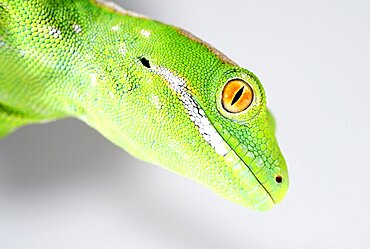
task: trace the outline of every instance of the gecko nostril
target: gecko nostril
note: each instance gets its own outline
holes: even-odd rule
[[[144,57],[142,57],[141,56],[140,61],[144,67],[145,66],[147,68],[151,68],[149,60]]]
[[[282,177],[280,176],[276,176],[275,179],[277,183],[281,183],[282,181]]]

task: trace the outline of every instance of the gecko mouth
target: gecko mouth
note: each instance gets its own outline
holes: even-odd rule
[[[257,188],[260,188],[260,192],[265,192],[263,199],[258,203],[253,205],[257,207],[261,203],[269,199],[274,203],[276,203],[268,190],[264,187],[262,183],[253,172],[250,167],[236,151],[225,140],[216,129],[214,125],[209,120],[203,110],[189,92],[184,79],[176,75],[167,68],[154,66],[149,70],[161,76],[169,83],[169,87],[178,94],[180,99],[188,113],[190,119],[195,125],[206,142],[214,149],[216,153],[224,158],[227,165],[232,168],[235,173],[234,176],[241,176],[237,178],[241,181],[248,179],[256,183],[249,191],[253,191]],[[250,178],[247,178],[248,174]]]

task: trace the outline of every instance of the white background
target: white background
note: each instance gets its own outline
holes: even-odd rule
[[[291,185],[286,199],[272,211],[264,213],[255,212],[224,200],[198,184],[154,166],[136,160],[85,125],[75,120],[67,120],[45,125],[25,127],[0,142],[0,249],[43,249],[66,248],[70,249],[157,248],[275,248],[357,248],[370,248],[370,195],[369,191],[370,173],[370,82],[368,73],[370,69],[370,1],[255,1],[237,0],[217,1],[121,0],[124,7],[184,28],[209,42],[240,64],[258,75],[265,87],[268,97],[268,104],[277,119],[279,142],[288,162]]]

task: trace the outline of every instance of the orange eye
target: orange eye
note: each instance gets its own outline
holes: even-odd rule
[[[244,81],[240,79],[233,79],[228,82],[224,87],[222,94],[222,102],[223,108],[229,112],[234,113],[238,113],[243,111],[247,109],[251,104],[253,100],[253,91],[251,87]]]

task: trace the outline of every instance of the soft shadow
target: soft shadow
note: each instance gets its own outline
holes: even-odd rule
[[[130,156],[109,142],[97,132],[78,120],[68,119],[48,124],[27,126],[22,128],[0,141],[0,184],[3,190],[8,191],[8,194],[22,194],[22,192],[28,192],[35,190],[49,189],[56,185],[67,184],[71,181],[97,178],[107,174],[112,174],[116,169],[108,163],[115,158],[126,157],[128,161],[133,159]]]
[[[147,231],[174,245],[180,241],[182,245],[199,248],[209,249],[222,248],[246,248],[236,242],[233,233],[226,233],[221,220],[211,220],[213,217],[203,213],[204,209],[189,211],[188,206],[179,203],[178,199],[171,199],[168,193],[160,193],[163,188],[159,184],[168,177],[179,177],[171,174],[157,174],[164,169],[158,168],[154,169],[147,165],[143,169],[141,163],[108,141],[97,132],[78,120],[69,119],[42,125],[33,125],[21,128],[0,142],[0,186],[2,194],[16,199],[29,198],[45,191],[48,195],[58,193],[57,189],[75,187],[77,182],[85,181],[93,189],[95,182],[114,181],[112,188],[111,198],[122,212],[122,222],[125,223],[125,217],[132,217],[145,235]],[[182,189],[174,189],[170,191],[178,191],[181,195]],[[192,196],[184,196],[190,201]]]

